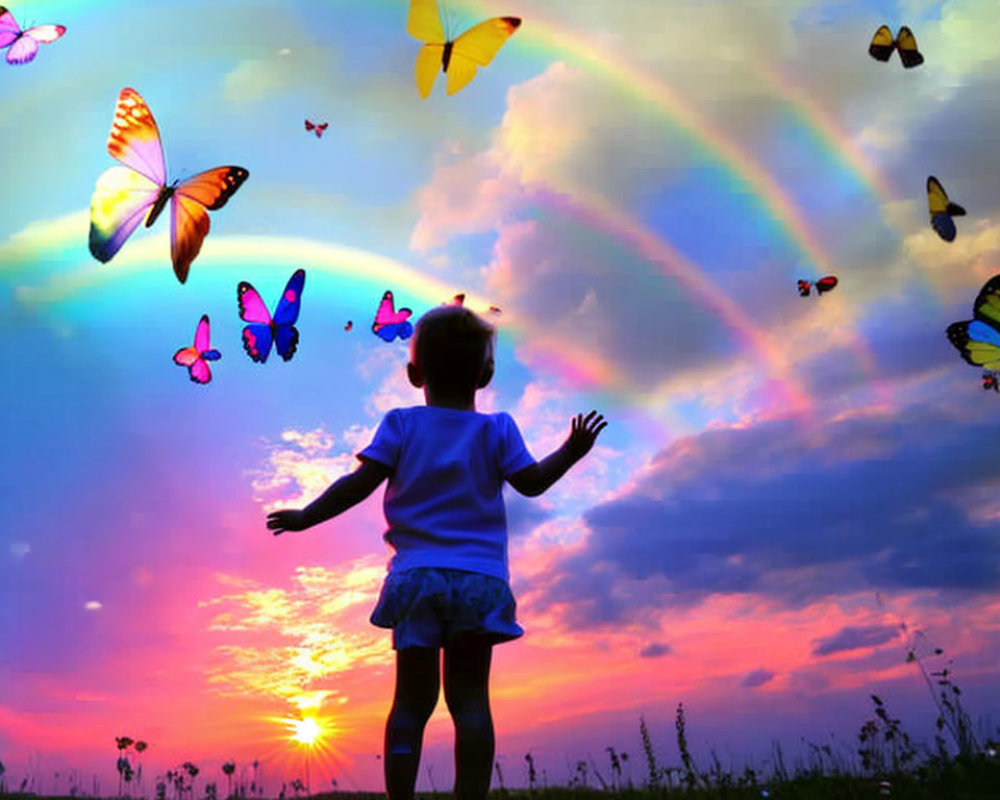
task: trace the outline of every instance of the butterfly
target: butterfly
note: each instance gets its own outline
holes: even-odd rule
[[[316,124],[308,120],[305,120],[305,129],[307,132],[314,131],[317,138],[320,138],[328,126],[328,123],[324,122],[325,123]]]
[[[1000,393],[1000,382],[998,382],[997,372],[984,372],[982,375],[982,388],[986,391],[992,389],[996,392]]]
[[[929,176],[927,180],[927,189],[928,201],[931,224],[940,237],[944,240],[950,242],[956,238],[957,232],[955,224],[952,217],[965,215],[966,211],[963,207],[950,201],[945,191],[938,180],[933,176]]]
[[[963,359],[971,365],[994,371],[1000,370],[1000,274],[985,282],[974,303],[974,319],[952,323],[946,330],[947,339],[958,349]]]
[[[387,290],[384,294],[378,308],[372,327],[373,332],[386,342],[390,342],[397,338],[405,340],[413,334],[413,326],[408,320],[412,313],[411,309],[405,308],[395,309],[393,293]]]
[[[273,318],[257,291],[249,282],[241,281],[237,289],[240,318],[249,324],[241,330],[244,348],[252,360],[258,363],[266,362],[273,342],[277,352],[285,361],[289,361],[296,351],[300,333],[294,325],[299,314],[301,299],[305,278],[305,271],[299,268],[291,276],[278,302]]]
[[[890,28],[886,25],[881,25],[873,36],[868,52],[875,59],[885,62],[889,60],[894,50],[898,50],[904,68],[911,68],[923,63],[924,59],[918,50],[915,37],[910,29],[906,26],[901,26],[894,40]]]
[[[10,64],[25,64],[33,61],[37,54],[40,44],[46,44],[54,42],[64,34],[66,30],[65,26],[59,25],[41,25],[22,30],[10,11],[0,4],[0,49],[10,47],[6,55],[6,61]]]
[[[209,344],[210,334],[210,324],[208,314],[203,314],[197,326],[193,345],[179,349],[173,357],[175,364],[188,367],[191,381],[205,385],[212,379],[211,371],[207,362],[219,360],[222,354],[216,349],[211,349]]]
[[[500,48],[522,23],[519,17],[494,17],[478,24],[453,39],[448,39],[445,34],[436,0],[411,0],[407,29],[410,35],[426,43],[419,50],[415,65],[415,77],[418,90],[423,99],[428,96],[433,86],[439,67],[447,76],[447,95],[453,95],[469,83],[476,74],[477,66],[485,67],[492,61]]]
[[[447,305],[464,306],[465,293],[457,293],[453,298]]]
[[[345,323],[344,328],[344,330],[348,332],[352,330],[353,326],[353,321],[349,320]]]
[[[143,219],[147,228],[152,225],[169,202],[171,210],[171,258],[176,277],[182,284],[186,281],[190,267],[210,229],[210,221],[206,210],[221,209],[248,177],[248,170],[237,166],[222,166],[199,173],[187,179],[167,185],[165,162],[160,136],[152,113],[139,93],[129,87],[120,91],[107,145],[109,154],[126,166],[112,166],[99,177],[91,202],[90,251],[101,263],[110,261]]]
[[[804,297],[809,295],[812,288],[815,288],[817,296],[833,289],[838,283],[838,279],[834,276],[826,276],[813,283],[803,279],[797,280],[797,286],[799,295]]]

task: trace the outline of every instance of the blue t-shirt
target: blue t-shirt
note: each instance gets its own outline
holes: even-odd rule
[[[446,567],[481,573],[508,580],[506,518],[501,489],[506,478],[536,462],[526,448],[515,421],[506,413],[487,414],[432,406],[419,406],[390,410],[382,420],[371,443],[357,455],[384,465],[391,471],[384,497],[384,511],[388,527],[383,537],[395,551],[388,571],[397,572],[418,567]]]

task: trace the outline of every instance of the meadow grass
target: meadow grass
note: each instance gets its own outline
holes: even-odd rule
[[[916,742],[879,696],[871,694],[872,714],[860,727],[855,749],[845,745],[836,752],[830,744],[816,745],[803,739],[808,751],[790,767],[779,744],[774,742],[767,772],[747,766],[740,772],[725,769],[713,750],[706,765],[698,765],[688,746],[684,705],[678,704],[674,721],[679,763],[668,766],[659,761],[645,718],[639,717],[642,768],[639,780],[632,775],[635,758],[608,745],[606,765],[601,767],[592,756],[576,761],[573,777],[563,786],[549,786],[545,772],[540,786],[535,760],[530,752],[524,755],[527,788],[507,788],[501,765],[497,761],[490,800],[658,800],[683,797],[701,800],[879,800],[1000,800],[1000,728],[977,735],[948,662],[939,669],[929,669],[911,646],[906,661],[916,664],[937,710],[933,746]],[[166,775],[173,780],[172,792],[160,777],[157,784],[154,800],[195,800],[195,779],[199,770],[189,761]],[[229,783],[227,793],[219,792],[217,782],[205,782],[197,793],[204,800],[263,800],[262,791],[238,784],[234,794],[231,780],[236,763],[227,761],[221,768]],[[309,794],[309,800],[382,800],[384,793],[334,791]],[[0,796],[5,800],[39,800],[40,795],[30,791],[6,791],[0,761]],[[117,797],[145,797],[145,792],[130,793],[131,769],[127,759],[119,755],[119,772],[128,775]],[[304,782],[296,779],[284,785],[278,800],[304,799]],[[452,792],[417,791],[416,800],[448,800]],[[76,800],[91,796],[82,791],[66,795],[49,795],[46,800]],[[932,657],[940,658],[944,651],[935,647]],[[125,738],[115,737],[120,753]]]

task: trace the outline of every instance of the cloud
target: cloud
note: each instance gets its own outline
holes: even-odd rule
[[[867,626],[848,626],[827,637],[821,639],[817,641],[812,651],[813,655],[824,656],[840,652],[874,647],[897,639],[900,635],[899,626],[889,625],[871,625]]]
[[[773,680],[775,674],[769,670],[761,668],[753,670],[745,675],[740,684],[741,687],[748,688],[756,688],[766,684]]]
[[[982,404],[961,413],[951,404],[938,409],[915,405],[894,413],[845,417],[809,430],[790,420],[776,420],[678,438],[658,454],[629,490],[583,514],[589,532],[578,546],[550,564],[545,586],[535,585],[537,607],[562,609],[567,625],[594,629],[666,606],[696,605],[712,595],[751,594],[783,607],[802,608],[819,599],[878,588],[896,591],[928,590],[957,597],[1000,589],[1000,555],[993,545],[998,523],[989,496],[1000,484],[1000,467],[988,455],[996,446],[996,431]]]
[[[322,690],[324,698],[345,695],[342,687],[347,675],[360,675],[373,666],[390,663],[383,636],[367,625],[367,617],[376,600],[385,569],[380,558],[369,556],[331,568],[314,566],[297,568],[289,587],[268,586],[254,580],[221,574],[217,580],[231,591],[201,602],[198,606],[217,610],[208,629],[225,634],[232,643],[217,645],[218,658],[207,679],[215,693],[236,697],[251,694],[279,697],[299,706]],[[338,688],[328,689],[332,676],[339,676]]]
[[[639,655],[642,658],[658,658],[671,653],[671,649],[669,645],[662,643],[651,643],[640,650]]]

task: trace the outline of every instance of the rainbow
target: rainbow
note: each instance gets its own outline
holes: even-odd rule
[[[410,304],[416,299],[430,306],[450,300],[457,292],[465,292],[467,306],[484,311],[492,301],[463,287],[422,272],[400,261],[353,247],[299,238],[236,235],[209,237],[192,271],[195,282],[198,271],[211,270],[216,276],[221,268],[239,269],[241,278],[249,265],[303,264],[309,272],[320,272],[338,277],[338,298],[346,280],[364,298],[376,297],[390,286],[401,301]],[[0,248],[0,262],[9,264],[46,262],[77,263],[79,268],[56,273],[39,285],[19,285],[13,290],[16,301],[35,306],[61,303],[73,296],[116,282],[151,276],[169,266],[167,233],[142,237],[128,243],[112,262],[102,265],[79,253],[85,237],[79,230],[87,212],[79,212],[48,223],[36,223]],[[529,344],[543,361],[556,367],[561,375],[602,396],[644,407],[644,392],[612,362],[580,347],[577,342],[550,334],[540,326],[505,308],[497,323],[499,335],[515,345]],[[665,415],[671,429],[683,429],[685,422],[657,408],[657,424],[663,427]],[[8,275],[22,277],[26,271],[8,265]]]

